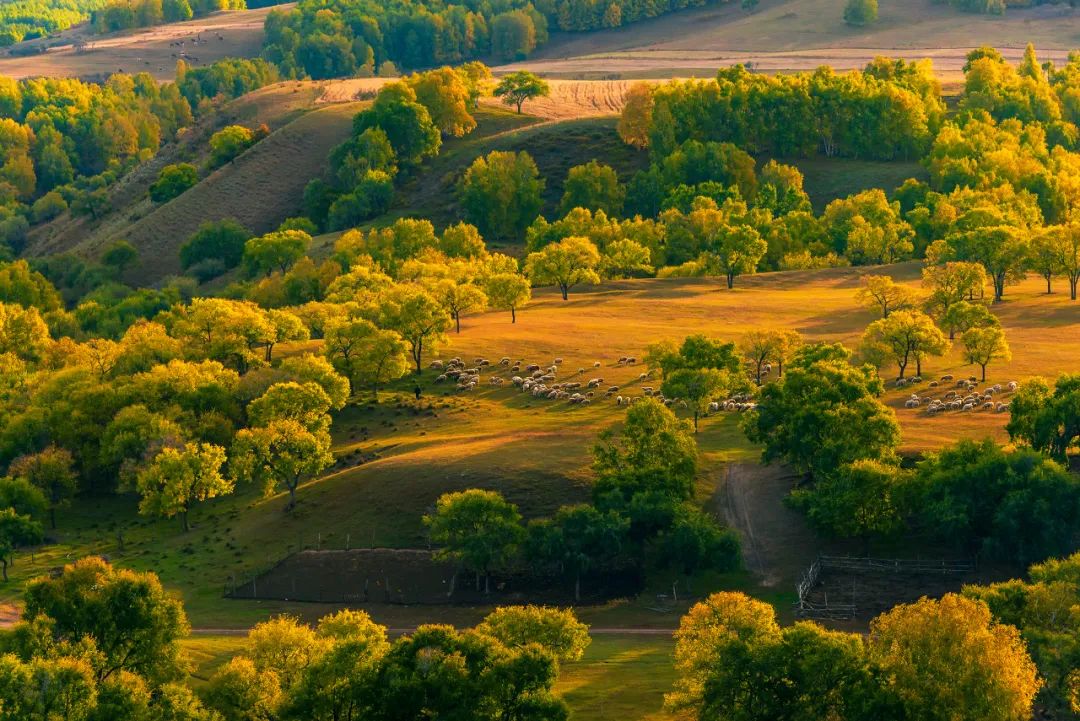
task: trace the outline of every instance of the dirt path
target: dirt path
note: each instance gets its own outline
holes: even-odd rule
[[[764,586],[772,588],[794,584],[819,551],[819,541],[800,514],[784,505],[783,499],[792,486],[794,476],[782,466],[766,466],[750,463],[730,463],[723,468],[724,477],[711,503],[730,526],[738,530],[741,536],[744,562]]]

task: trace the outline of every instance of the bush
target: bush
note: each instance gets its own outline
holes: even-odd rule
[[[277,231],[297,230],[305,232],[313,236],[319,233],[319,227],[310,219],[302,216],[288,218],[283,221]]]
[[[198,174],[196,169],[193,165],[186,163],[179,163],[165,166],[162,170],[156,182],[150,186],[149,195],[154,202],[165,203],[181,194],[198,183]]]
[[[878,15],[878,0],[848,0],[843,17],[845,23],[855,26],[861,26],[876,22]]]
[[[389,175],[381,171],[368,171],[353,191],[339,197],[331,204],[327,220],[329,228],[336,230],[348,228],[387,212],[393,197],[393,181]]]
[[[36,201],[34,203],[31,211],[34,222],[39,223],[54,219],[60,215],[68,209],[68,205],[61,194],[54,190],[48,192]]]
[[[225,265],[220,259],[212,258],[207,258],[196,263],[187,268],[187,272],[202,284],[222,275],[228,270]]]
[[[211,161],[212,166],[217,167],[231,161],[255,143],[255,134],[247,128],[237,125],[231,125],[214,134],[210,139]]]
[[[242,258],[246,241],[252,237],[251,233],[234,219],[227,219],[216,222],[206,222],[180,247],[181,266],[186,270],[190,270],[196,264],[206,260],[219,260],[225,270],[231,269],[239,264]]]

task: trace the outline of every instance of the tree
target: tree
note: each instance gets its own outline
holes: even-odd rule
[[[903,379],[909,362],[914,359],[917,367],[916,375],[921,377],[921,363],[923,358],[929,355],[941,356],[948,350],[949,342],[930,317],[920,311],[903,310],[894,312],[887,317],[874,322],[864,332],[862,343],[863,353],[879,365],[887,358],[894,361],[899,369],[899,377]]]
[[[960,259],[981,263],[994,285],[994,302],[1001,302],[1008,283],[1021,279],[1027,261],[1029,245],[1025,231],[1009,226],[992,226],[957,232],[946,237],[947,244],[953,248]]]
[[[254,133],[248,128],[238,125],[230,125],[215,133],[211,137],[209,143],[211,155],[211,164],[216,167],[230,162],[250,147],[256,140]]]
[[[204,222],[198,229],[180,248],[180,258],[182,267],[186,270],[198,263],[210,260],[219,260],[224,271],[237,266],[242,259],[246,241],[253,236],[249,231],[232,218],[216,222]]]
[[[530,14],[523,10],[514,10],[495,15],[491,21],[491,46],[492,52],[496,57],[507,61],[524,59],[534,50],[538,43],[537,34],[537,29]]]
[[[1052,294],[1052,281],[1053,277],[1064,271],[1063,262],[1069,241],[1066,229],[1059,227],[1051,227],[1032,237],[1028,258],[1028,267],[1041,275],[1046,280],[1047,294]]]
[[[1069,282],[1070,288],[1070,298],[1074,301],[1078,299],[1077,290],[1080,283],[1080,223],[1071,223],[1067,228],[1059,245],[1058,243],[1060,267]]]
[[[782,332],[769,329],[755,329],[745,334],[739,343],[739,349],[743,357],[753,369],[753,378],[758,386],[762,386],[762,377],[765,364],[776,360],[779,365],[781,353]]]
[[[949,306],[948,310],[941,316],[940,323],[949,333],[949,341],[954,340],[956,333],[962,334],[973,328],[982,328],[999,325],[999,321],[986,306],[980,303],[973,303],[966,301],[958,301]]]
[[[456,332],[460,334],[461,326],[461,318],[465,313],[484,310],[488,303],[488,298],[481,288],[470,282],[460,282],[451,278],[444,278],[432,284],[432,293],[450,315],[455,323]]]
[[[525,606],[500,606],[486,616],[476,628],[478,632],[491,636],[509,648],[521,648],[531,644],[538,644],[562,662],[580,660],[591,641],[588,632],[588,626],[578,621],[572,610],[529,605]]]
[[[680,420],[665,406],[653,399],[647,399],[628,408],[624,423],[618,431],[608,429],[602,432],[593,448],[593,469],[597,477],[593,490],[595,499],[599,501],[609,494],[617,495],[623,502],[628,502],[635,493],[643,491],[661,491],[665,495],[683,501],[693,496],[697,467],[697,446],[690,422]]]
[[[573,577],[575,601],[581,601],[581,580],[591,570],[608,566],[620,555],[626,543],[629,521],[614,511],[600,511],[593,505],[581,504],[560,508],[553,519],[532,522],[529,527],[529,556],[537,561],[555,564]]]
[[[487,256],[487,250],[483,239],[477,228],[470,224],[464,222],[446,227],[439,239],[439,249],[446,255],[452,258],[460,258],[476,260],[481,259]]]
[[[408,164],[418,164],[425,158],[437,155],[441,146],[441,135],[426,107],[418,102],[416,92],[404,82],[394,82],[383,85],[370,109],[360,112],[354,119],[353,136],[359,136],[370,128],[378,128],[384,131],[399,161]]]
[[[442,133],[456,137],[462,137],[472,131],[476,126],[476,121],[469,113],[470,91],[462,76],[452,68],[445,66],[439,69],[415,74],[406,80],[415,92],[417,101],[427,109],[433,122]]]
[[[394,189],[392,177],[387,172],[376,170],[369,170],[359,177],[352,190],[339,196],[330,204],[327,214],[327,226],[335,231],[352,227],[385,213],[390,207],[393,197]]]
[[[483,281],[484,290],[488,297],[488,303],[492,308],[502,310],[510,309],[512,318],[512,323],[516,323],[516,310],[525,305],[531,298],[531,286],[528,279],[520,273],[512,272],[510,273],[496,273],[486,277]]]
[[[519,237],[536,218],[542,205],[541,196],[544,186],[533,158],[526,152],[511,152],[493,151],[485,157],[477,158],[466,171],[457,188],[468,220],[477,226],[485,237],[509,238]]]
[[[379,387],[403,376],[408,370],[407,352],[409,348],[397,332],[390,330],[381,330],[368,320],[358,318],[329,321],[324,331],[324,352],[338,370],[348,378],[350,393],[355,393],[358,385],[370,387],[377,400]]]
[[[649,138],[649,131],[652,126],[653,96],[652,84],[644,81],[638,81],[631,85],[624,98],[624,105],[617,126],[617,131],[624,142],[634,147],[642,149],[648,146]]]
[[[12,563],[12,556],[18,548],[39,543],[44,539],[41,524],[33,520],[27,515],[21,515],[13,508],[0,509],[0,564],[2,564],[2,576],[5,584],[8,580],[8,568]]]
[[[710,515],[697,509],[684,506],[678,509],[671,527],[663,531],[660,541],[660,562],[665,566],[673,566],[688,575],[708,570],[723,572],[737,570],[741,564],[739,536],[733,531],[720,526]]]
[[[494,96],[502,98],[505,104],[515,107],[520,115],[523,103],[529,100],[550,95],[550,87],[547,82],[530,72],[526,71],[518,71],[507,74],[503,77],[493,90]]]
[[[1010,420],[1006,427],[1012,441],[1018,440],[1063,462],[1067,460],[1068,452],[1080,442],[1080,381],[1080,374],[1062,374],[1056,380],[1052,389],[1046,379],[1036,377],[1022,383],[1017,392],[1010,400]]]
[[[897,310],[908,310],[916,305],[915,295],[908,286],[897,284],[890,276],[874,275],[867,275],[862,277],[862,285],[856,293],[856,301],[872,310],[878,310],[884,318],[888,318],[891,312]]]
[[[0,302],[0,354],[9,354],[26,361],[36,361],[41,357],[50,342],[49,329],[38,310],[34,307],[24,308],[18,305]]]
[[[713,369],[679,369],[670,374],[665,374],[662,386],[662,391],[666,397],[684,400],[688,403],[693,413],[694,432],[698,432],[699,415],[707,411],[709,403],[719,396],[728,394],[741,383],[725,371]]]
[[[285,420],[296,421],[313,433],[323,435],[328,433],[331,423],[328,413],[332,405],[330,397],[319,384],[311,381],[300,383],[292,381],[273,383],[261,396],[248,403],[247,416],[252,426],[267,426],[276,421]]]
[[[206,443],[193,443],[181,449],[163,448],[146,468],[137,475],[136,488],[142,498],[139,507],[140,513],[160,515],[169,518],[179,514],[181,518],[184,532],[190,530],[188,515],[192,504],[232,493],[235,484],[220,473],[226,458],[225,450],[219,446]]]
[[[271,670],[260,673],[249,658],[239,656],[231,659],[210,678],[205,693],[207,705],[221,713],[224,721],[272,721],[277,717],[276,713],[282,702],[282,691],[277,674]]]
[[[308,233],[298,230],[277,231],[261,236],[248,239],[244,245],[243,260],[254,272],[261,272],[268,276],[276,270],[284,274],[292,265],[305,256],[311,242],[311,237]]]
[[[850,365],[842,348],[806,346],[781,379],[762,388],[756,410],[745,417],[743,429],[749,439],[764,446],[763,459],[766,463],[782,458],[798,471],[817,477],[827,475],[844,465],[862,459],[891,459],[899,442],[900,432],[894,412],[876,400],[884,389],[873,368],[868,366],[857,368]]]
[[[289,500],[285,510],[290,511],[296,507],[296,492],[301,481],[317,474],[333,463],[328,434],[308,427],[294,419],[285,418],[271,421],[265,425],[241,430],[236,434],[230,459],[230,470],[235,482],[261,483],[265,496],[271,496],[280,485],[289,492]]]
[[[568,293],[571,288],[582,283],[600,283],[600,278],[596,270],[600,262],[600,255],[595,245],[585,237],[571,236],[528,255],[525,264],[525,274],[535,284],[553,284],[559,287],[564,301],[568,299]]]
[[[125,671],[138,674],[155,683],[177,678],[183,666],[181,639],[187,635],[189,627],[182,603],[165,591],[155,574],[115,568],[99,557],[88,557],[62,567],[62,572],[39,577],[28,584],[24,596],[23,620],[30,623],[40,620],[51,622],[51,633],[55,642],[77,644],[85,640],[91,640],[100,656],[95,661],[94,672],[99,682]]]
[[[940,265],[929,264],[924,267],[922,273],[924,287],[930,290],[930,296],[927,300],[927,306],[934,315],[942,315],[948,311],[952,304],[964,300],[973,301],[977,297],[981,298],[986,284],[986,272],[981,264],[961,261],[951,261]]]
[[[855,26],[862,26],[876,22],[878,18],[878,0],[848,0],[844,10],[843,17],[845,23]]]
[[[374,310],[374,320],[379,327],[395,331],[409,344],[416,375],[422,372],[423,353],[425,346],[432,352],[436,350],[451,322],[450,316],[434,297],[419,287],[407,285],[393,286],[378,296]]]
[[[611,241],[605,246],[601,259],[600,272],[603,277],[613,279],[639,277],[652,275],[656,270],[651,263],[651,252],[647,247],[633,240],[626,238]]]
[[[969,363],[979,365],[981,369],[981,381],[986,382],[986,366],[997,359],[1007,362],[1011,359],[1011,351],[1006,340],[1004,332],[999,326],[987,326],[968,329],[961,338],[965,360]]]
[[[904,504],[914,511],[912,518],[915,529],[941,541],[955,544],[968,553],[982,553],[989,557],[1026,565],[1032,562],[1072,551],[1069,540],[1080,524],[1080,500],[1076,496],[1080,481],[1059,464],[1029,447],[1007,453],[988,438],[981,442],[961,441],[929,456],[919,464],[910,497]]]
[[[165,203],[177,197],[195,185],[199,182],[198,171],[193,165],[186,163],[178,163],[165,166],[160,172],[157,180],[150,186],[149,191],[150,198],[157,203]]]
[[[829,535],[839,538],[860,538],[867,544],[872,536],[888,536],[902,529],[904,524],[901,487],[905,480],[904,473],[896,466],[871,459],[863,459],[842,466],[816,483],[812,490],[796,490],[792,495],[793,502],[804,509],[812,524]]]
[[[480,591],[480,580],[483,575],[485,593],[490,592],[490,573],[503,567],[513,556],[524,537],[524,530],[517,507],[505,501],[498,492],[474,489],[444,494],[438,499],[434,513],[424,516],[424,523],[428,526],[432,541],[443,546],[436,554],[436,558],[454,560],[466,570],[474,572],[476,577],[476,590]]]
[[[569,168],[559,208],[559,215],[564,216],[574,209],[580,207],[594,211],[602,211],[609,215],[618,215],[622,209],[625,193],[619,182],[617,172],[611,167],[593,160],[585,164]]]
[[[1040,685],[1036,669],[1016,628],[993,623],[987,604],[947,593],[941,600],[923,599],[913,604],[901,605],[873,620],[868,643],[870,655],[883,669],[888,685],[897,695],[908,718],[959,721],[1019,721],[1031,718],[1033,699]]]
[[[122,277],[126,270],[138,261],[138,251],[130,242],[123,240],[118,240],[108,246],[101,256],[101,262],[106,266],[113,269],[118,277]]]
[[[12,477],[24,479],[42,491],[47,501],[51,528],[56,529],[56,509],[69,506],[77,491],[77,475],[73,468],[74,458],[66,449],[50,446],[39,453],[23,456],[14,460],[9,467],[8,472]]]

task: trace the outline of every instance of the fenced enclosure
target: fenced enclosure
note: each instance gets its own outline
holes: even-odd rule
[[[976,564],[971,561],[948,559],[889,559],[861,557],[819,555],[806,571],[797,586],[796,617],[823,620],[849,620],[861,616],[872,616],[897,604],[957,589],[959,578],[976,571]]]

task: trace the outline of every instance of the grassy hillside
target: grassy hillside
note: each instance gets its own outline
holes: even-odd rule
[[[134,498],[87,499],[63,514],[57,542],[31,559],[21,555],[0,600],[10,600],[23,579],[88,553],[104,553],[121,564],[158,571],[166,583],[183,595],[196,626],[242,625],[289,608],[288,604],[223,600],[223,589],[231,580],[265,568],[300,547],[389,546],[421,546],[426,542],[420,519],[442,492],[474,487],[499,489],[530,518],[587,497],[589,450],[598,432],[619,420],[623,411],[610,401],[579,407],[536,399],[483,383],[474,394],[461,395],[424,373],[425,400],[418,406],[411,399],[411,378],[377,404],[363,403],[338,414],[334,424],[335,452],[340,461],[328,475],[301,488],[299,509],[284,514],[285,497],[261,498],[251,489],[195,509],[191,533],[181,533],[178,522],[137,517]],[[565,375],[574,375],[579,367],[630,394],[640,395],[639,368],[617,366],[620,355],[641,355],[649,343],[697,332],[732,340],[753,327],[794,327],[811,340],[825,339],[854,344],[873,315],[855,305],[854,293],[864,268],[759,275],[740,279],[734,292],[712,279],[624,281],[572,293],[569,302],[543,289],[512,325],[507,313],[491,313],[465,318],[461,335],[453,335],[440,355],[497,358],[504,355],[544,363],[561,356]],[[1074,370],[1080,353],[1080,307],[1060,294],[1045,297],[1040,279],[1032,278],[1007,293],[1005,302],[996,307],[1015,354],[1012,362],[989,368],[991,382]],[[936,448],[961,438],[992,436],[1002,442],[1007,414],[975,413],[932,416],[902,407],[907,391],[890,391],[885,399],[901,419],[906,453]],[[696,496],[720,514],[728,515],[724,481],[729,464],[755,461],[758,453],[741,435],[737,413],[704,419],[699,439],[704,461]],[[740,575],[696,583],[695,592],[738,585],[784,605],[790,602],[795,570],[811,560],[822,546],[811,535],[785,546],[781,572],[754,578]],[[679,610],[657,615],[646,596],[633,604],[602,607],[585,614],[600,626],[674,624]],[[433,618],[472,620],[478,611],[372,606],[377,618],[392,625],[409,625]],[[777,514],[785,485],[772,484],[775,494],[753,500],[755,524],[771,513],[790,526],[790,518]],[[955,352],[924,364],[925,375],[971,373]],[[917,286],[918,266],[908,263],[884,269],[899,279]],[[326,609],[304,604],[305,615],[317,615]],[[317,346],[304,343],[290,352]]]

